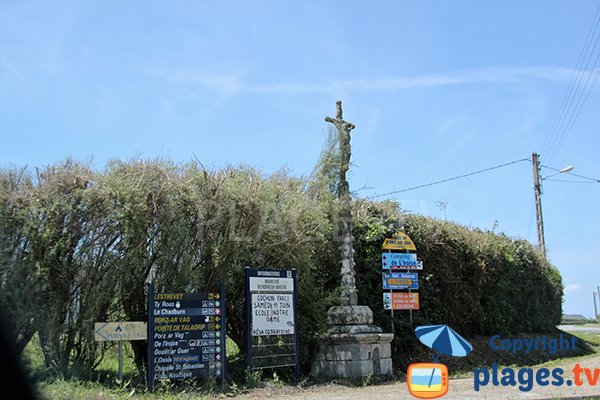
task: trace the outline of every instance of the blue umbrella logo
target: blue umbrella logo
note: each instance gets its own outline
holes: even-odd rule
[[[473,346],[466,340],[456,332],[446,325],[432,325],[430,326],[421,326],[416,328],[415,333],[417,337],[421,342],[435,351],[433,358],[433,363],[414,363],[409,366],[407,373],[407,382],[410,393],[415,397],[425,399],[435,398],[444,396],[448,392],[449,383],[448,370],[446,366],[438,362],[440,354],[459,357],[466,356],[473,351]]]
[[[465,339],[447,325],[432,325],[430,326],[421,326],[416,328],[415,333],[417,337],[422,343],[436,351],[436,355],[434,355],[434,362],[438,362],[439,355],[442,354],[459,357],[466,356],[472,352],[473,346]]]

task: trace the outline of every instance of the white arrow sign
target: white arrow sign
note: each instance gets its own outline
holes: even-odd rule
[[[94,324],[94,336],[96,341],[121,341],[125,340],[129,341],[134,340],[147,340],[147,331],[146,322],[128,321],[123,322],[102,322]]]

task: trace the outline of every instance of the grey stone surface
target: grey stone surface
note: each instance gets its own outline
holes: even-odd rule
[[[311,368],[311,374],[316,377],[337,378],[362,378],[372,375],[388,375],[392,373],[391,347],[390,343],[393,339],[393,333],[361,333],[357,334],[347,333],[338,334],[334,333],[318,339],[319,349]]]
[[[373,311],[367,306],[352,305],[354,306],[336,306],[329,309],[327,313],[327,323],[331,325],[348,325],[369,324],[373,324]]]
[[[389,345],[383,344],[370,344],[364,345],[348,344],[346,345],[327,345],[323,346],[317,356],[317,360],[328,360],[332,361],[345,360],[367,360],[371,359],[376,349],[380,359],[391,358],[391,350]]]
[[[390,343],[393,339],[393,334],[389,333],[373,333],[355,334],[343,333],[341,334],[330,334],[317,339],[320,345],[327,344],[365,344],[386,343]]]
[[[352,229],[351,197],[347,177],[351,156],[350,133],[356,125],[343,120],[342,101],[336,101],[336,118],[326,117],[325,120],[337,128],[338,147],[340,160],[338,195],[340,210],[338,216],[338,227],[340,232],[341,292],[341,299],[344,305],[330,308],[327,314],[327,322],[331,326],[328,335],[318,340],[320,349],[312,366],[311,375],[319,377],[332,377],[353,378],[392,373],[390,344],[394,334],[383,334],[381,329],[373,324],[373,314],[369,307],[357,305],[356,275],[354,257]]]
[[[351,360],[329,361],[316,361],[312,363],[311,375],[318,377],[327,377],[348,378],[367,377],[371,375],[375,375],[375,372],[380,372],[376,375],[392,375],[392,366],[391,359],[379,359],[377,366],[374,366],[373,360]]]
[[[355,268],[352,229],[351,198],[348,181],[346,177],[350,164],[351,152],[350,133],[355,127],[355,125],[343,120],[342,102],[338,100],[336,103],[336,118],[326,117],[325,121],[333,124],[336,128],[338,132],[338,145],[340,160],[340,164],[338,188],[338,198],[340,202],[340,210],[339,214],[338,227],[340,231],[341,275],[341,299],[347,305],[357,305],[357,294],[355,278],[356,273]]]
[[[393,371],[393,367],[392,360],[391,358],[387,358],[383,359],[383,357],[380,362],[381,374],[384,375],[392,375]]]
[[[369,324],[371,325],[337,325],[329,329],[329,334],[362,334],[377,333],[381,333],[383,330],[375,325]]]

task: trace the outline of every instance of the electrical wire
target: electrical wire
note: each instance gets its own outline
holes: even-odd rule
[[[385,193],[366,197],[370,199],[382,197],[414,190],[431,186],[443,183],[460,179],[479,174],[504,167],[509,166],[520,162],[529,161],[532,159],[526,158],[521,159],[510,162],[487,168],[469,173],[445,179],[425,184]]]
[[[572,173],[569,172],[568,174],[579,178],[586,179],[587,179],[593,182],[594,183],[600,183],[600,179],[595,178],[587,177],[580,175]]]
[[[555,118],[547,141],[542,152],[544,154],[553,147],[556,138],[558,133],[558,126],[567,108],[567,104],[574,94],[574,89],[579,86],[579,82],[583,72],[583,68],[582,68],[597,28],[598,22],[594,23],[600,13],[600,6],[595,15],[587,35],[586,40],[578,59],[576,67],[567,91],[563,97],[557,114]]]
[[[551,162],[559,153],[560,149],[566,140],[570,133],[574,124],[587,101],[592,91],[592,89],[596,83],[600,74],[600,70],[596,69],[597,64],[600,59],[600,51],[595,59],[594,64],[586,80],[584,89],[580,94],[577,100],[577,102],[566,124],[562,134],[558,140],[556,147],[550,154],[549,161]],[[587,85],[592,77],[594,71],[596,71],[595,76],[591,84]],[[600,34],[597,38],[600,39]]]
[[[563,172],[566,174],[574,176],[582,179],[586,179],[592,181],[592,183],[599,183],[600,179],[579,175],[571,172]],[[541,165],[541,167],[549,169],[557,172],[561,172],[561,170],[556,168],[550,167],[545,165]],[[549,180],[551,179],[544,178],[540,178],[543,180]]]
[[[600,180],[596,181],[575,181],[567,180],[555,179],[547,178],[549,179],[545,179],[545,181],[559,182],[566,183],[570,183],[589,184],[600,183]]]
[[[549,154],[548,160],[552,161],[566,140],[573,126],[588,98],[590,93],[598,78],[600,71],[596,71],[597,64],[600,57],[600,52],[594,61],[593,66],[588,68],[592,59],[600,38],[600,32],[598,28],[600,24],[600,5],[595,15],[577,64],[576,71],[572,78],[568,89],[560,105],[558,114],[554,121],[551,132],[543,152],[545,154]],[[590,80],[595,72],[597,73],[590,86]],[[582,83],[585,77],[586,73],[588,74],[582,89]],[[577,97],[577,100],[573,108],[573,103]]]

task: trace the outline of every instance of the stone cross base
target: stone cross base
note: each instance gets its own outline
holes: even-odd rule
[[[388,375],[393,374],[390,343],[393,339],[393,333],[382,333],[382,329],[373,324],[373,314],[368,306],[338,306],[329,309],[327,319],[329,324],[333,325],[326,336],[317,339],[320,348],[312,365],[311,375],[315,377],[332,378],[365,378],[369,376]]]

